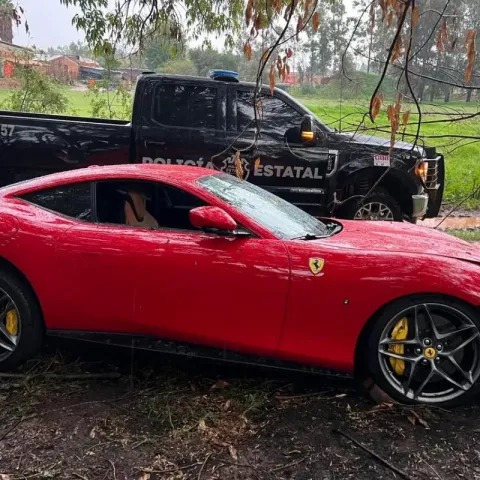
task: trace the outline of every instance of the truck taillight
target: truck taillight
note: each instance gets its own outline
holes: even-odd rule
[[[422,162],[418,164],[415,170],[416,175],[420,177],[425,183],[427,179],[428,167],[428,162]]]

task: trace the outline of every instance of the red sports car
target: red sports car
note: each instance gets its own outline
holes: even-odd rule
[[[88,168],[44,177],[0,188],[0,368],[13,369],[37,352],[45,333],[121,345],[285,368],[318,369],[366,376],[397,401],[452,405],[474,394],[480,373],[480,248],[436,231],[403,223],[319,220],[263,189],[223,173],[192,167],[145,165]]]

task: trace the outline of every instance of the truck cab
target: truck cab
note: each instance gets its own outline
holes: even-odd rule
[[[404,142],[396,142],[392,155],[389,155],[390,139],[350,132],[340,132],[326,124],[312,112],[282,89],[275,89],[272,96],[270,88],[262,87],[257,98],[257,115],[254,106],[255,84],[238,81],[233,71],[216,76],[214,71],[210,78],[148,74],[139,78],[136,95],[133,125],[136,141],[135,162],[194,165],[218,169],[244,178],[282,197],[314,215],[376,220],[404,220],[415,221],[420,218],[438,216],[443,192],[444,160],[433,148],[424,148]]]

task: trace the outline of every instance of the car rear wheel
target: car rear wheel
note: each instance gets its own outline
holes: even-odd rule
[[[375,384],[394,400],[407,404],[418,403],[431,404],[447,407],[463,403],[476,393],[478,388],[477,382],[480,376],[480,320],[476,311],[460,302],[449,300],[441,297],[425,296],[398,302],[389,307],[380,315],[371,331],[368,342],[368,369]]]
[[[8,370],[16,368],[34,355],[39,349],[42,343],[44,331],[42,316],[36,299],[28,284],[16,274],[9,271],[0,271],[0,370]]]

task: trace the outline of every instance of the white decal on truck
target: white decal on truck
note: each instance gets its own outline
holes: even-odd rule
[[[254,176],[274,177],[283,178],[292,178],[303,179],[307,178],[316,179],[322,179],[323,177],[319,172],[319,168],[315,168],[299,166],[291,167],[292,166],[272,165],[261,165],[256,167],[254,171]]]
[[[265,164],[255,167],[253,171],[253,176],[258,177],[296,178],[299,179],[313,179],[320,180],[324,178],[320,173],[320,168],[314,167],[274,165]],[[170,159],[143,157],[141,162],[144,163],[189,165],[203,167],[212,169],[216,169],[212,161],[205,161],[202,157],[197,160]],[[235,176],[236,172],[234,157],[231,156],[223,160],[219,170]],[[251,173],[250,163],[246,160],[242,158],[242,164],[244,175],[244,179],[247,180]]]
[[[2,124],[0,127],[0,135],[3,137],[8,137],[12,136],[14,131],[15,127],[14,125]]]
[[[385,167],[390,167],[390,156],[388,155],[375,155],[374,158],[374,166]]]

